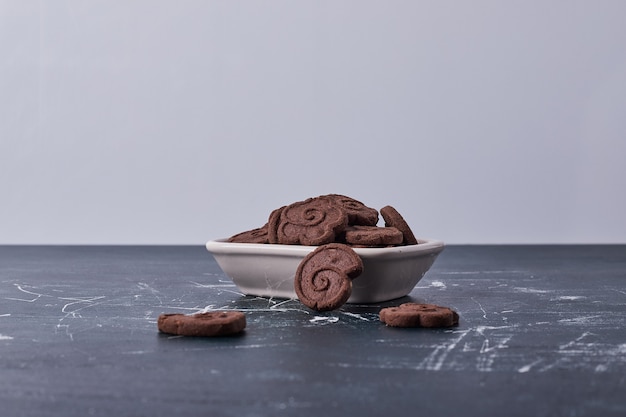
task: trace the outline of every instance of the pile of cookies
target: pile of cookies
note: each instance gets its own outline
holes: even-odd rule
[[[270,213],[267,223],[261,227],[236,234],[227,240],[232,243],[260,243],[317,246],[315,250],[303,259],[296,272],[294,282],[294,289],[300,301],[312,309],[319,311],[332,310],[338,308],[348,300],[352,291],[352,281],[362,273],[363,265],[361,258],[352,248],[357,247],[382,247],[419,244],[404,218],[391,206],[386,206],[379,210],[385,222],[385,227],[378,227],[379,211],[353,198],[337,194],[328,194],[296,202],[277,208]]]
[[[262,243],[318,246],[330,243],[341,243],[356,247],[378,247],[419,244],[407,223],[394,207],[388,205],[379,211],[385,222],[385,227],[378,227],[379,212],[357,200],[347,196],[336,194],[329,194],[307,199],[277,208],[270,213],[267,223],[261,227],[236,234],[227,240],[233,243]]]

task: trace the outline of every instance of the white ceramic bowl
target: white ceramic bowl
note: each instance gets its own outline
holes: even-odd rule
[[[313,246],[236,243],[230,243],[223,239],[206,242],[206,248],[214,257],[221,268],[232,280],[242,293],[249,295],[292,299],[297,298],[294,289],[294,276],[300,262],[305,256],[317,247]],[[374,303],[386,301],[405,296],[410,293],[434,262],[439,253],[445,248],[442,241],[418,239],[418,244],[385,248],[354,248],[355,252],[362,258],[364,266],[362,274],[353,280],[352,294],[347,303]]]

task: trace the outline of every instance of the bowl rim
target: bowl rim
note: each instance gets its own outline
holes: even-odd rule
[[[313,251],[318,246],[272,244],[254,243],[240,243],[228,242],[228,238],[222,238],[218,239],[210,240],[205,244],[207,250],[211,253],[220,255],[233,254],[237,254],[274,255],[281,255],[304,256]],[[382,248],[353,248],[356,253],[364,258],[371,258],[391,256],[422,255],[441,252],[445,246],[444,242],[440,240],[425,238],[418,238],[418,244],[412,245],[395,246]]]

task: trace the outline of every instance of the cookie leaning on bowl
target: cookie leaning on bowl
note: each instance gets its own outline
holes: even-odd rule
[[[294,279],[294,288],[299,300],[313,310],[322,311],[334,310],[345,304],[352,292],[352,280],[358,277],[363,272],[363,263],[360,257],[350,246],[338,243],[331,243],[318,247],[304,258],[298,266]]]

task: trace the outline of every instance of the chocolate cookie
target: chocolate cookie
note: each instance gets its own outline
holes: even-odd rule
[[[275,227],[277,244],[296,244],[316,246],[334,242],[337,234],[345,230],[348,222],[348,217],[346,213],[340,206],[332,204],[330,199],[317,197],[290,204],[281,210],[279,219],[270,222],[270,227]]]
[[[411,229],[407,223],[397,210],[391,206],[386,206],[379,211],[385,222],[385,226],[394,227],[401,231],[404,237],[402,244],[407,245],[414,245],[418,243]]]
[[[268,221],[268,242],[271,244],[278,244],[279,242],[277,233],[280,222],[281,214],[286,206],[283,206],[276,209],[271,212]]]
[[[268,224],[258,228],[247,231],[242,232],[232,236],[228,240],[228,242],[235,243],[257,243],[264,244],[269,243],[268,236]]]
[[[336,243],[332,243],[320,246],[310,253],[302,260],[297,269],[294,281],[295,291],[300,301],[311,309],[322,311],[333,310],[343,305],[351,295],[352,289],[352,280],[362,274],[363,266],[361,258],[347,245]]]
[[[161,314],[158,318],[158,328],[161,332],[175,335],[190,336],[202,336],[207,337],[232,335],[241,332],[246,326],[246,317],[242,312],[234,311],[213,311],[215,312],[198,313],[193,315],[175,314]]]
[[[397,228],[393,227],[361,226],[356,225],[347,227],[344,236],[345,242],[351,245],[362,247],[400,245],[403,241],[403,234]]]
[[[404,303],[397,307],[393,307],[383,308],[379,314],[380,320],[389,326],[396,327],[424,327],[429,328],[450,327],[458,325],[459,315],[452,309],[432,304]]]
[[[367,206],[361,202],[353,198],[344,195],[336,194],[330,194],[321,196],[319,198],[327,198],[333,201],[333,204],[337,205],[344,209],[348,216],[348,223],[352,225],[376,226],[379,220],[378,211],[375,209]]]

